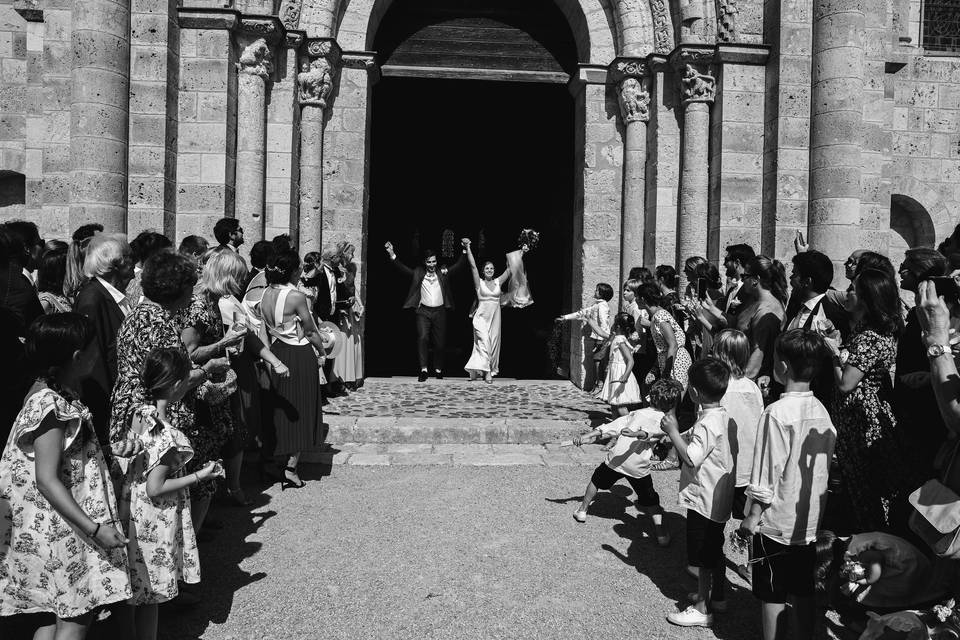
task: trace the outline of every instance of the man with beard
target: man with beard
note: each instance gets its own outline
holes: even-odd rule
[[[442,379],[446,331],[446,315],[448,310],[453,308],[453,298],[449,283],[449,276],[460,270],[466,262],[464,253],[455,264],[448,268],[438,269],[437,254],[431,249],[424,250],[424,264],[411,269],[398,260],[391,242],[385,242],[385,248],[392,264],[405,275],[410,277],[410,285],[403,309],[415,309],[418,338],[418,354],[420,369],[418,380],[423,383],[428,377],[428,358],[431,347],[433,351],[434,372],[437,379]]]
[[[222,218],[215,224],[213,232],[216,240],[219,244],[214,250],[214,252],[230,251],[237,252],[244,241],[244,233],[239,221],[235,218]]]
[[[752,247],[746,244],[735,244],[726,247],[726,254],[724,258],[725,273],[728,280],[728,289],[726,294],[717,301],[717,306],[731,316],[736,316],[744,306],[741,298],[743,282],[743,274],[747,265],[756,255]]]

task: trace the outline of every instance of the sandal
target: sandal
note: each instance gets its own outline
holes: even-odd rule
[[[678,460],[662,460],[651,465],[651,470],[658,471],[664,471],[675,470],[680,468],[680,464]]]

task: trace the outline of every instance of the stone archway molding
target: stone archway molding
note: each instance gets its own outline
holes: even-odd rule
[[[935,232],[935,242],[940,242],[951,235],[958,220],[957,212],[953,212],[943,201],[936,190],[922,181],[910,175],[898,175],[892,178],[891,187],[891,193],[909,198],[925,209],[933,224]]]
[[[567,18],[576,39],[580,62],[605,65],[618,55],[642,57],[654,52],[667,54],[676,46],[671,0],[556,0],[558,6]],[[279,14],[287,28],[305,31],[309,37],[336,38],[344,49],[361,51],[368,49],[383,16],[393,0],[283,0]]]

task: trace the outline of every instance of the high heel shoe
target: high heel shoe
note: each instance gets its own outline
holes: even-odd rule
[[[281,483],[281,489],[282,491],[288,488],[298,489],[303,487],[307,484],[297,476],[299,484],[285,474],[289,473],[297,475],[297,470],[292,467],[285,467],[283,479]]]

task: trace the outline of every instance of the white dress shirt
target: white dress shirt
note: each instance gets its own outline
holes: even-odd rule
[[[746,492],[748,497],[768,506],[762,516],[762,534],[784,545],[804,545],[814,541],[826,506],[829,470],[836,440],[836,430],[826,409],[811,391],[783,393],[779,400],[770,405],[761,416],[750,483]]]
[[[685,434],[688,440],[687,453],[694,466],[683,464],[681,470],[679,504],[715,522],[723,523],[730,519],[734,489],[734,464],[728,439],[728,413],[722,406],[701,409],[696,424]]]
[[[118,305],[125,316],[127,316],[131,309],[125,294],[117,289],[110,283],[98,275],[96,279],[107,291]]]
[[[813,298],[804,302],[796,316],[789,323],[787,330],[790,330],[804,327],[810,315],[817,306],[824,298],[826,294],[820,294]],[[816,321],[822,321],[826,319],[825,312],[821,304],[814,319],[815,323],[810,327],[816,330]]]
[[[642,430],[651,436],[663,435],[660,425],[664,413],[650,406],[630,413],[598,428],[603,435],[617,437],[615,444],[608,454],[606,462],[608,467],[629,477],[642,478],[650,475],[653,449],[659,440],[649,438],[642,440],[631,436],[619,435],[621,430],[629,427],[631,431]]]
[[[434,273],[426,272],[421,283],[421,291],[420,302],[422,306],[435,308],[444,306],[442,290],[439,281],[439,276],[435,271]]]
[[[609,334],[610,328],[610,310],[608,302],[598,299],[595,303],[578,311],[562,316],[563,320],[572,320],[576,319],[585,321],[589,319],[593,319],[599,327]],[[591,338],[598,342],[607,339],[595,331],[591,330]]]
[[[729,313],[731,309],[731,303],[735,300],[737,295],[739,291],[743,285],[743,281],[742,279],[737,282],[736,286],[729,290],[724,311]]]

